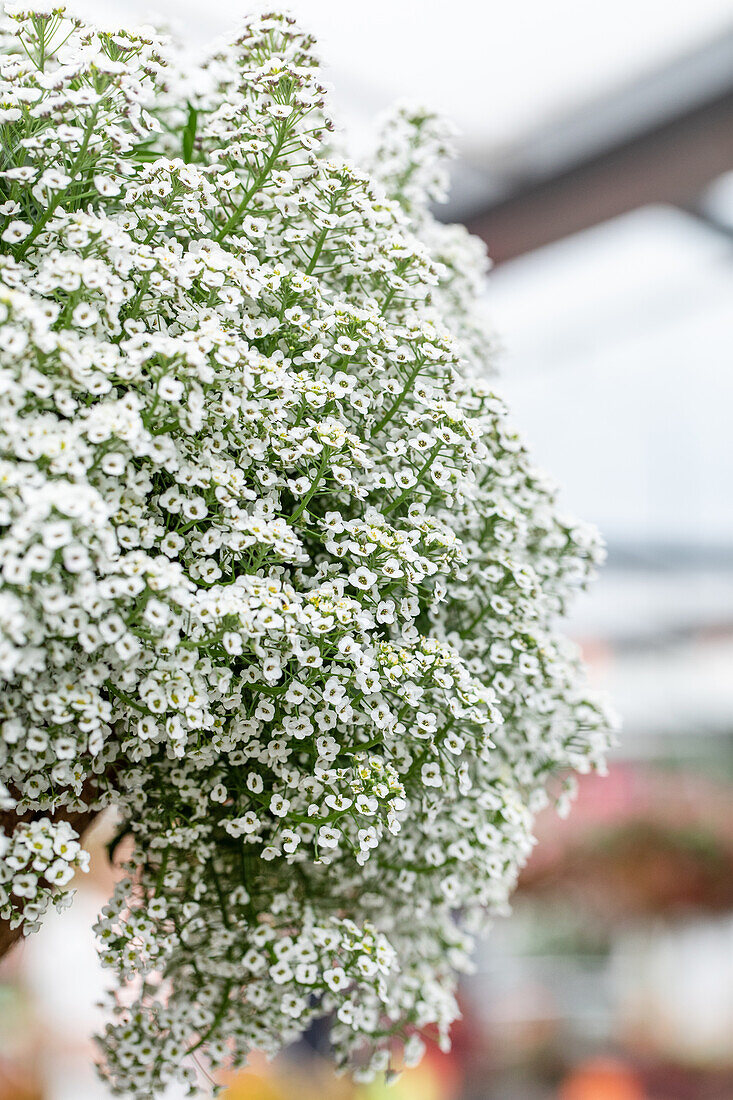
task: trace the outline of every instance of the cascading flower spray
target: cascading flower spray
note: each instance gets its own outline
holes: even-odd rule
[[[4,780],[0,916],[7,926],[32,931],[51,902],[63,907],[74,870],[87,866],[77,829],[101,808],[116,806],[135,853],[98,926],[102,957],[119,980],[101,1052],[112,1090],[143,1099],[177,1077],[196,1087],[195,1052],[240,1065],[254,1047],[275,1053],[319,1016],[330,1014],[334,1059],[362,1079],[420,1059],[426,1029],[446,1043],[456,1012],[455,984],[488,913],[502,911],[531,845],[532,820],[554,775],[599,766],[607,742],[608,716],[586,689],[576,653],[554,626],[571,592],[590,576],[601,552],[594,532],[562,516],[491,388],[492,348],[477,307],[486,268],[483,248],[460,227],[439,225],[427,206],[444,188],[445,128],[428,112],[399,107],[388,120],[370,165],[358,168],[338,151],[311,41],[285,15],[258,16],[205,64],[194,85],[178,73],[167,43],[152,34],[95,30],[53,8],[14,11],[3,27],[0,60],[0,311],[0,743]]]

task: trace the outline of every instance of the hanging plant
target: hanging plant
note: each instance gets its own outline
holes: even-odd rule
[[[252,20],[190,80],[165,61],[167,43],[128,31],[102,32],[50,8],[15,12],[2,35],[0,229],[0,646],[4,845],[0,897],[6,940],[36,928],[50,902],[64,906],[73,872],[86,866],[79,831],[103,807],[116,806],[135,853],[98,926],[102,958],[119,980],[102,1046],[104,1072],[116,1090],[145,1099],[174,1077],[196,1084],[195,1053],[241,1065],[254,1047],[275,1053],[319,1016],[331,1015],[334,1058],[364,1079],[389,1068],[401,1045],[408,1064],[420,1059],[425,1028],[448,1043],[456,981],[488,912],[501,912],[530,849],[533,818],[556,771],[596,767],[606,744],[606,717],[585,689],[576,654],[553,626],[572,590],[586,582],[601,554],[595,532],[562,517],[491,387],[492,350],[477,311],[487,265],[482,246],[460,227],[438,225],[426,205],[443,191],[447,131],[430,113],[400,108],[386,121],[378,150],[364,168],[345,160],[334,137],[311,40],[280,14]]]

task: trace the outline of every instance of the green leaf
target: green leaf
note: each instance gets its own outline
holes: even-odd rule
[[[139,143],[123,155],[128,159],[141,162],[151,162],[160,158],[160,153],[154,146],[152,141]]]
[[[188,106],[188,119],[182,134],[182,154],[184,162],[191,163],[195,138],[197,129],[198,113],[189,101]]]

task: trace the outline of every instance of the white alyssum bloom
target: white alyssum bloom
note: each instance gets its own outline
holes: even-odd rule
[[[461,228],[438,225],[426,204],[443,193],[448,132],[429,112],[401,107],[385,121],[380,145],[366,166],[347,161],[334,138],[311,40],[283,15],[252,19],[193,77],[165,61],[169,46],[151,32],[101,31],[34,4],[2,26],[0,126],[18,159],[0,172],[0,742],[0,809],[16,826],[0,837],[0,919],[33,931],[49,904],[66,905],[72,876],[88,864],[72,821],[115,803],[135,846],[128,870],[98,925],[101,957],[127,991],[111,1001],[102,1068],[117,1093],[143,1100],[177,1077],[195,1088],[198,1049],[241,1065],[254,1047],[272,1053],[298,1036],[316,1015],[331,1014],[334,1058],[364,1078],[386,1070],[401,1043],[408,1063],[420,1060],[425,1029],[448,1042],[457,980],[487,912],[502,912],[531,844],[532,820],[556,774],[601,765],[608,717],[586,689],[576,651],[556,632],[556,620],[602,556],[595,532],[563,516],[491,388],[491,340],[476,309],[487,264],[482,247]]]
[[[32,227],[28,222],[17,220],[11,220],[6,222],[5,228],[2,230],[1,238],[4,242],[12,244],[20,243],[30,234]]]

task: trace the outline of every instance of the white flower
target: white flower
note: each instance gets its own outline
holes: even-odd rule
[[[98,318],[98,311],[92,306],[87,303],[79,303],[74,310],[72,316],[73,322],[81,328],[89,328],[97,322]]]
[[[44,186],[53,189],[59,189],[66,188],[71,182],[71,177],[65,173],[56,168],[47,168],[40,176],[38,182],[40,186]]]
[[[336,993],[349,986],[349,980],[343,969],[339,967],[334,967],[323,972],[323,980],[332,992]]]
[[[72,866],[64,859],[56,859],[44,872],[45,878],[51,883],[57,886],[64,886],[73,878],[74,870]]]
[[[438,764],[431,762],[423,765],[421,769],[421,778],[423,785],[431,787],[440,787],[442,784],[441,770]]]
[[[378,575],[372,571],[362,566],[349,574],[349,581],[355,587],[366,591],[372,588],[376,583],[378,579]]]
[[[324,824],[318,831],[318,845],[327,849],[333,849],[337,847],[340,839],[340,831]]]
[[[273,982],[278,985],[282,985],[292,979],[293,973],[289,965],[283,961],[269,968],[269,975]]]
[[[163,400],[170,401],[179,401],[183,395],[184,389],[182,382],[169,376],[164,376],[158,383],[157,389],[160,396]]]
[[[37,891],[37,880],[35,875],[29,874],[22,874],[14,877],[12,885],[12,893],[18,897],[23,898],[35,898]]]
[[[1,239],[6,242],[13,244],[20,243],[31,233],[32,227],[29,223],[20,220],[11,220],[2,232]]]
[[[270,810],[275,816],[280,817],[286,816],[290,807],[290,803],[288,799],[284,799],[279,795],[274,795],[270,802]]]

